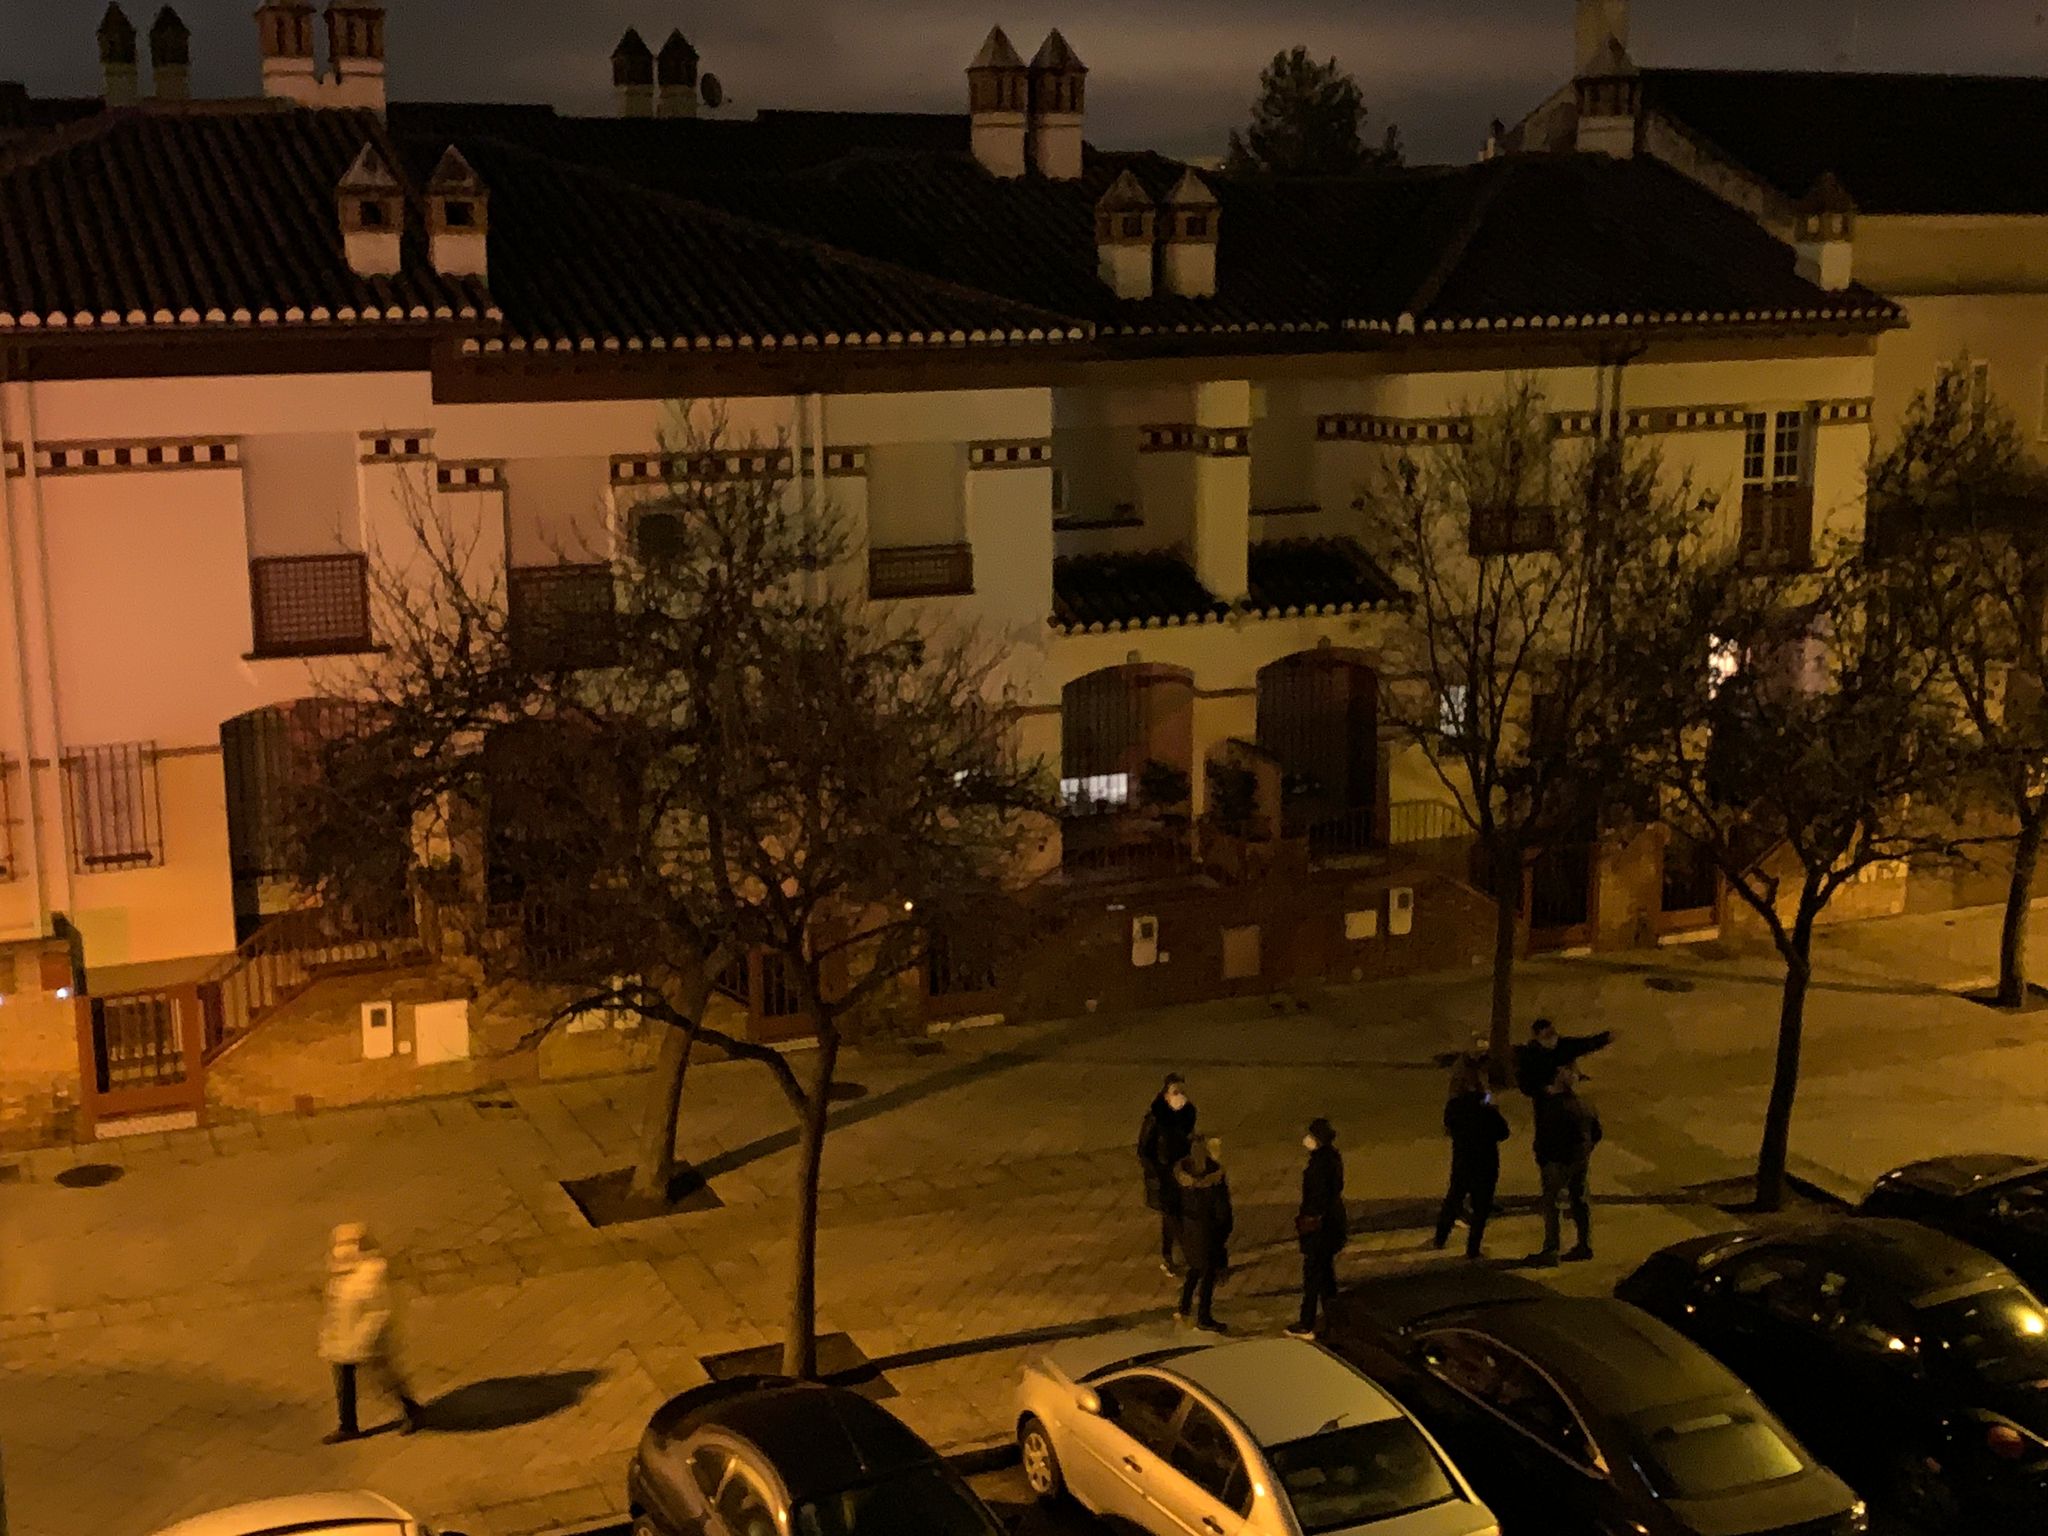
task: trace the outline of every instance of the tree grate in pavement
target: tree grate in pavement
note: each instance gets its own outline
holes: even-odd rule
[[[1645,988],[1662,992],[1680,994],[1694,992],[1696,984],[1690,980],[1671,976],[1654,975],[1644,978]]]
[[[719,1209],[725,1205],[695,1169],[680,1165],[671,1180],[665,1201],[637,1199],[631,1192],[633,1169],[617,1169],[585,1178],[561,1181],[561,1186],[593,1229],[600,1229],[620,1224]]]
[[[106,1186],[122,1178],[126,1171],[122,1166],[100,1163],[83,1163],[64,1170],[55,1176],[55,1183],[67,1188],[94,1188]]]
[[[898,1396],[896,1388],[845,1332],[820,1335],[816,1342],[818,1380],[847,1389],[875,1401]],[[778,1343],[703,1357],[700,1362],[713,1381],[727,1381],[746,1376],[781,1375],[782,1348]]]

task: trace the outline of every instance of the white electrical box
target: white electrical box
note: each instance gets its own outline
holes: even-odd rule
[[[361,1010],[362,1045],[364,1059],[369,1060],[390,1058],[395,1052],[395,1005],[390,1000],[364,1003]]]
[[[1414,919],[1414,892],[1412,888],[1395,888],[1389,892],[1389,910],[1388,933],[1393,936],[1406,936],[1412,932]]]
[[[1375,938],[1379,930],[1379,913],[1376,908],[1346,912],[1344,930],[1346,940],[1355,942]]]
[[[418,1004],[414,1010],[415,1060],[421,1065],[468,1059],[470,1055],[468,1006],[467,1000],[458,999],[450,1001]]]
[[[1132,920],[1131,962],[1134,967],[1145,968],[1152,966],[1160,962],[1158,922],[1156,916],[1140,916]]]

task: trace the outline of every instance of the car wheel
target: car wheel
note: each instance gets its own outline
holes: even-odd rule
[[[1018,1443],[1025,1480],[1033,1495],[1041,1501],[1049,1502],[1059,1499],[1065,1492],[1064,1478],[1048,1432],[1042,1422],[1034,1416],[1026,1416],[1018,1429]]]
[[[1888,1481],[1895,1509],[1921,1531],[1940,1536],[1959,1531],[1962,1525],[1961,1507],[1938,1464],[1922,1454],[1908,1452],[1893,1462]]]

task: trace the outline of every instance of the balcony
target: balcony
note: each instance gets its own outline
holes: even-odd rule
[[[619,654],[613,571],[605,564],[566,564],[560,565],[510,568],[507,581],[509,640],[514,664],[539,671],[599,668],[613,664]]]
[[[364,651],[370,648],[367,560],[362,554],[343,554],[256,559],[250,565],[253,618],[253,656],[260,658],[314,656]]]
[[[871,549],[869,560],[869,596],[879,600],[973,594],[974,588],[973,556],[971,547],[962,543],[949,545],[903,546]]]
[[[1507,506],[1472,510],[1469,532],[1469,553],[1476,557],[1542,552],[1553,549],[1557,541],[1555,512],[1549,506]]]
[[[1739,556],[1744,569],[1762,573],[1793,573],[1809,570],[1812,565],[1812,532],[1815,495],[1810,484],[1748,485],[1743,491]]]

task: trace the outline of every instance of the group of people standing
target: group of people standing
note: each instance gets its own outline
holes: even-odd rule
[[[1196,1134],[1197,1111],[1181,1074],[1170,1073],[1145,1114],[1137,1142],[1147,1204],[1160,1220],[1160,1267],[1165,1274],[1183,1278],[1176,1318],[1206,1332],[1225,1331],[1213,1314],[1213,1291],[1228,1265],[1228,1245],[1235,1224],[1228,1179],[1220,1160],[1220,1142]],[[1343,1165],[1335,1129],[1326,1118],[1311,1120],[1302,1140],[1306,1155],[1295,1227],[1303,1263],[1301,1314],[1290,1335],[1311,1337],[1320,1310],[1336,1293],[1335,1258],[1348,1239],[1343,1192]],[[1176,1269],[1176,1252],[1186,1263]]]
[[[1581,1077],[1576,1062],[1611,1042],[1611,1032],[1577,1036],[1562,1036],[1550,1020],[1539,1018],[1532,1025],[1531,1038],[1515,1051],[1515,1086],[1532,1101],[1533,1150],[1539,1171],[1544,1232],[1543,1246],[1529,1261],[1546,1266],[1592,1258],[1591,1221],[1587,1190],[1591,1156],[1603,1133],[1596,1110],[1577,1092]],[[1487,1081],[1489,1050],[1485,1039],[1476,1039],[1454,1064],[1442,1125],[1453,1146],[1449,1186],[1438,1213],[1433,1245],[1444,1248],[1459,1218],[1467,1222],[1466,1256],[1475,1260],[1483,1256],[1484,1231],[1493,1211],[1499,1173],[1499,1148],[1511,1131]],[[1569,1209],[1575,1229],[1575,1247],[1561,1253],[1561,1204]]]
[[[1228,1266],[1234,1212],[1219,1140],[1197,1134],[1197,1110],[1182,1074],[1169,1072],[1142,1119],[1137,1144],[1147,1206],[1159,1216],[1161,1271],[1183,1281],[1175,1318],[1206,1332],[1224,1332],[1212,1309],[1216,1285]],[[1610,1044],[1611,1033],[1563,1036],[1549,1019],[1538,1019],[1515,1057],[1515,1086],[1532,1101],[1533,1148],[1541,1179],[1544,1243],[1529,1262],[1546,1265],[1591,1258],[1591,1220],[1587,1192],[1590,1158],[1602,1135],[1598,1114],[1579,1094],[1579,1059]],[[1454,1063],[1442,1124],[1453,1148],[1449,1187],[1438,1213],[1433,1245],[1444,1249],[1459,1219],[1467,1222],[1466,1256],[1479,1259],[1499,1180],[1501,1145],[1512,1133],[1488,1083],[1488,1046],[1479,1038]],[[1303,1264],[1300,1318],[1288,1334],[1311,1338],[1319,1315],[1336,1293],[1335,1258],[1348,1241],[1343,1163],[1331,1121],[1319,1116],[1308,1124],[1302,1143],[1306,1156],[1294,1226]],[[1561,1252],[1561,1207],[1570,1211],[1577,1243]]]

